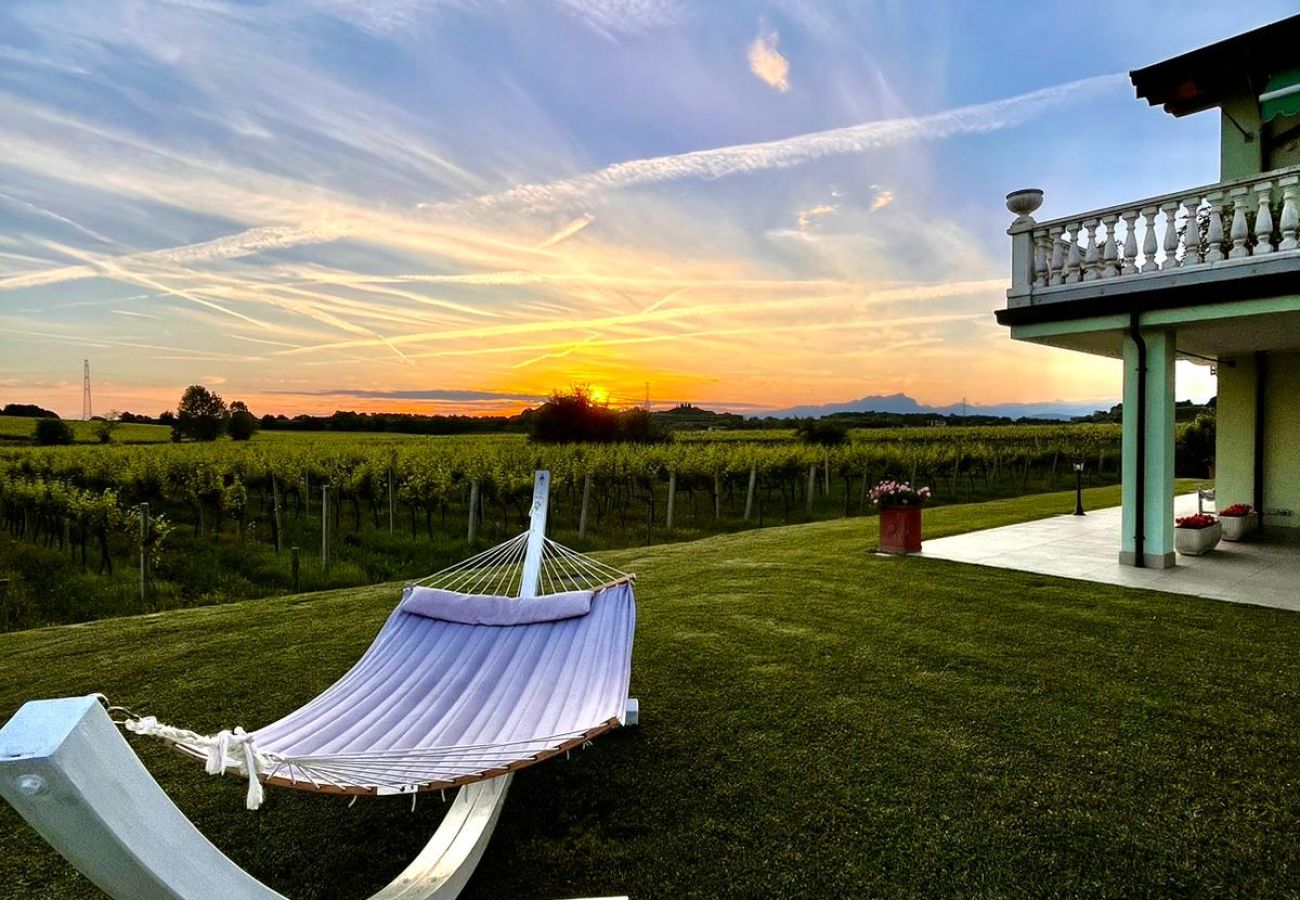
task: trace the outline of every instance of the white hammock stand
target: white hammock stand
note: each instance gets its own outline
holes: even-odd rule
[[[248,779],[248,807],[261,805],[263,784],[336,794],[367,795],[406,794],[460,787],[442,823],[412,864],[370,900],[450,900],[463,889],[488,844],[516,769],[584,744],[597,734],[638,720],[638,702],[625,696],[634,616],[630,576],[545,537],[550,473],[536,473],[529,531],[407,587],[403,605],[418,587],[434,588],[438,599],[500,606],[505,595],[542,604],[588,598],[590,612],[501,627],[428,620],[398,608],[357,666],[319,697],[280,721],[248,735],[240,728],[207,736],[139,717],[121,723],[128,731],[162,738],[181,752],[205,760],[209,774],[236,772]],[[212,846],[171,802],[118,732],[100,695],[28,702],[0,731],[0,794],[58,851],[107,894],[120,900],[283,900]],[[533,702],[543,686],[520,679],[549,680],[567,671],[573,691],[579,688],[572,661],[588,665],[592,695]],[[531,671],[514,656],[501,663],[520,627],[536,637]],[[457,669],[449,647],[466,647],[463,666],[497,664],[482,680]],[[448,674],[467,686],[463,698],[443,691]],[[488,740],[440,741],[446,735],[488,733]],[[577,725],[573,728],[529,730],[545,720]],[[518,692],[519,712],[510,714],[510,691]],[[412,738],[414,721],[426,728],[423,739]],[[321,745],[316,751],[296,752],[303,743]],[[406,707],[392,697],[404,690]]]

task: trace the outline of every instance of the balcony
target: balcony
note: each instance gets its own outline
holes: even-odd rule
[[[1016,325],[1140,309],[1158,309],[1238,299],[1300,293],[1300,165],[1234,180],[1037,223],[1032,216],[1042,201],[1041,191],[1019,191],[1007,196],[1007,208],[1018,215],[1007,232],[1012,238],[1012,287],[1007,291],[1008,307],[997,314],[1003,324]]]

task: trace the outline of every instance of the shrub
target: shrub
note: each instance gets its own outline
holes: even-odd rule
[[[34,437],[37,444],[48,446],[53,445],[67,445],[73,443],[74,435],[70,426],[61,419],[53,418],[38,419],[35,426]]]

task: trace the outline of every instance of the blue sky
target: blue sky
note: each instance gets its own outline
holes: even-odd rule
[[[1013,343],[992,321],[1007,282],[1006,191],[1031,184],[1047,190],[1043,215],[1062,215],[1215,181],[1218,123],[1212,114],[1176,120],[1134,99],[1125,71],[1292,13],[1294,4],[989,3],[628,0],[293,0],[289,2],[34,0],[0,7],[0,401],[42,401],[67,414],[80,410],[80,359],[91,358],[100,410],[162,410],[195,381],[268,411],[396,408],[475,412],[515,408],[550,389],[585,382],[619,400],[639,399],[648,380],[655,399],[753,410],[903,391],[931,403],[1111,399],[1120,392],[1115,362]],[[1203,369],[1180,367],[1181,395],[1204,396],[1214,389]]]

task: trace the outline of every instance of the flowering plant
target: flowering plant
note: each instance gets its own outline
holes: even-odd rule
[[[908,482],[898,482],[886,479],[877,484],[871,491],[869,496],[872,502],[880,507],[901,506],[919,506],[932,496],[930,487],[913,488]]]
[[[1195,529],[1199,530],[1210,527],[1216,524],[1217,520],[1213,515],[1202,513],[1187,516],[1176,519],[1176,527],[1180,528]]]
[[[1250,515],[1253,510],[1252,505],[1239,503],[1227,507],[1219,512],[1220,517],[1242,517]]]

